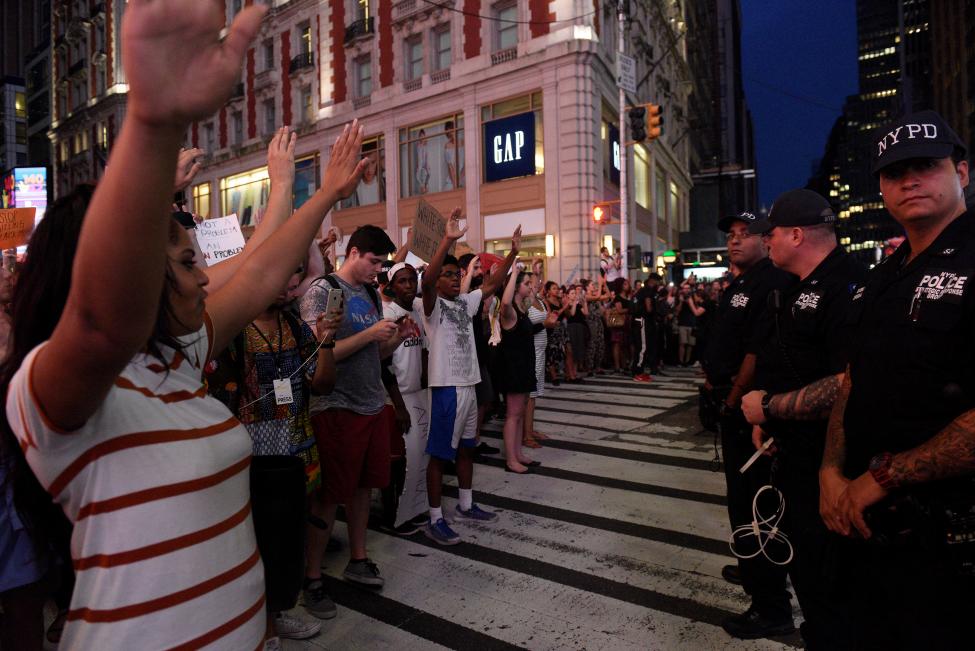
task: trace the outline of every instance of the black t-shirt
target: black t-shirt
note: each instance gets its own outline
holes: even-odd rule
[[[931,439],[959,415],[975,407],[975,291],[972,287],[975,274],[975,213],[969,211],[950,223],[931,245],[905,266],[910,249],[907,242],[870,272],[864,290],[857,290],[852,300],[851,323],[858,325],[850,356],[852,386],[844,417],[847,476],[856,477],[867,469],[870,457],[882,452],[896,453],[912,449]]]
[[[723,295],[719,305],[717,319],[712,329],[704,359],[704,368],[709,382],[714,386],[727,385],[739,371],[750,341],[757,331],[760,319],[766,308],[768,294],[774,289],[786,289],[797,280],[794,276],[774,267],[766,257],[750,269],[733,280]]]
[[[676,308],[677,312],[677,320],[678,326],[691,327],[695,327],[697,324],[697,317],[694,313],[689,303],[689,299],[685,298],[686,299],[678,299],[678,303]]]
[[[785,290],[774,290],[769,296],[769,303],[759,325],[758,334],[752,340],[748,351],[756,354],[755,387],[773,395],[793,391],[829,375],[845,371],[853,332],[849,322],[851,301],[855,291],[865,280],[867,270],[837,246],[807,277]],[[763,427],[802,463],[814,470],[819,468],[825,440],[826,423],[825,419],[818,421],[771,421]],[[773,297],[777,291],[780,295],[777,302]]]
[[[656,287],[645,285],[636,292],[633,299],[633,308],[632,310],[633,316],[642,318],[650,315],[653,311],[654,298],[656,295]],[[646,308],[646,304],[649,299],[652,308],[649,313]]]

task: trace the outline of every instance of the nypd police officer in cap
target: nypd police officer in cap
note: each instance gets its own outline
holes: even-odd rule
[[[745,421],[740,408],[741,397],[752,388],[754,370],[753,357],[746,361],[747,342],[754,336],[772,290],[788,288],[794,281],[794,277],[774,267],[767,257],[767,249],[761,236],[749,232],[749,226],[758,220],[748,212],[720,219],[717,227],[727,235],[728,258],[739,272],[724,293],[717,311],[717,319],[702,361],[707,380],[705,387],[713,401],[721,406],[719,428],[724,459],[729,517],[733,529],[752,522],[752,500],[759,488],[769,481],[770,462],[764,457],[745,475],[737,471],[755,451],[751,442],[751,426]],[[786,588],[786,571],[760,555],[754,558],[740,560],[738,566],[726,566],[722,573],[727,580],[740,583],[751,598],[752,605],[745,613],[731,617],[723,623],[724,630],[736,637],[749,639],[791,633],[794,629],[789,593]]]
[[[964,144],[936,112],[926,111],[906,116],[879,130],[874,141],[873,164],[887,210],[904,229],[907,241],[870,272],[864,288],[853,295],[850,318],[857,326],[847,371],[830,417],[820,477],[822,518],[830,529],[847,537],[840,560],[850,585],[852,631],[859,648],[910,649],[972,649],[975,606],[973,507],[975,503],[975,293],[975,214],[966,211],[963,195],[969,172]]]
[[[847,350],[850,339],[848,316],[852,295],[865,276],[865,270],[838,245],[834,225],[837,218],[826,199],[811,190],[790,190],[776,199],[767,218],[748,226],[751,233],[763,235],[773,265],[798,277],[799,281],[784,291],[774,290],[749,354],[755,356],[755,388],[742,399],[742,411],[753,428],[753,442],[758,449],[769,435],[774,439],[773,483],[781,492],[786,506],[780,527],[788,536],[795,555],[787,567],[805,620],[800,628],[807,649],[836,651],[848,647],[843,608],[834,600],[836,535],[828,532],[820,518],[818,473],[823,454],[827,421],[847,364]],[[784,563],[787,553],[777,555]]]

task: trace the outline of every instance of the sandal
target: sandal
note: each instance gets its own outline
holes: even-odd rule
[[[522,445],[529,448],[536,449],[541,448],[542,444],[538,442],[538,441],[531,437],[523,437]]]
[[[541,441],[549,439],[549,436],[543,433],[537,431],[533,431],[530,437],[535,440]]]

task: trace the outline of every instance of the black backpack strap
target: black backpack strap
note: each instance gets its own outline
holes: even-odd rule
[[[372,285],[365,284],[364,286],[376,308],[379,318],[382,319],[383,311],[382,304],[377,291]],[[332,288],[340,289],[341,287],[338,282],[334,277],[334,274],[327,274],[329,275],[322,276],[329,284]]]

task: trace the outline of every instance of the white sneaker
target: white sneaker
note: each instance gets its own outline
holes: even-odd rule
[[[278,637],[290,639],[304,639],[312,637],[316,635],[320,632],[321,626],[320,622],[306,620],[287,613],[278,613],[275,618],[275,626],[277,631]]]
[[[266,638],[263,648],[263,651],[281,651],[281,646],[280,639],[277,637]]]

